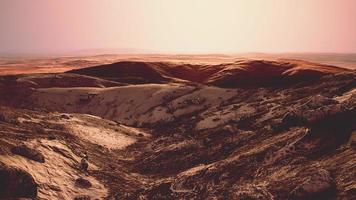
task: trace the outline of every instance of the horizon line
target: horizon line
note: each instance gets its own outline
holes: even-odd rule
[[[238,52],[240,51],[232,52],[218,52],[220,51],[214,52],[158,52],[152,51],[154,52],[114,52],[110,53],[110,52],[104,53],[106,52],[100,53],[101,52],[95,53],[80,53],[82,50],[72,51],[78,53],[38,53],[16,52],[0,52],[0,58],[19,58],[38,57],[36,58],[45,57],[80,57],[91,56],[114,55],[189,55],[193,56],[202,55],[233,55],[256,54],[274,55],[283,54],[318,54],[323,55],[321,54],[328,55],[326,54],[345,55],[356,54],[356,52],[344,52],[322,51],[280,51],[272,52],[258,51],[254,51]],[[128,47],[124,49],[129,49]]]

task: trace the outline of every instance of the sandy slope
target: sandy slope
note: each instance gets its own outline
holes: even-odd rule
[[[124,85],[115,85],[111,79],[106,86],[107,76],[90,77],[62,73],[59,77],[44,76],[4,77],[0,79],[0,170],[0,176],[12,179],[2,179],[13,197],[37,197],[45,199],[72,199],[86,194],[92,198],[119,199],[298,199],[353,199],[355,195],[355,106],[355,72],[329,66],[297,61],[261,61],[241,60],[229,64],[213,65],[200,65],[201,75],[193,74],[185,81],[176,81],[187,73],[199,73],[195,65],[156,65],[160,77],[174,77],[159,83]],[[287,85],[264,84],[270,83],[271,77],[278,79],[282,77],[294,77]],[[89,157],[89,173],[80,169],[80,162],[85,152]],[[89,188],[78,187],[76,181],[80,176],[92,183]],[[22,145],[31,149],[21,155],[13,149]],[[36,190],[38,194],[25,194],[23,189],[29,187]],[[145,79],[145,74],[137,74],[135,70],[130,74]],[[28,175],[33,178],[37,186],[27,179]],[[16,169],[22,169],[21,173],[12,173]],[[43,155],[44,162],[39,162]]]
[[[6,163],[9,166],[23,169],[32,175],[37,183],[39,184],[38,199],[72,199],[77,196],[84,195],[94,196],[101,199],[107,196],[107,190],[104,185],[92,176],[86,176],[82,173],[78,173],[74,168],[80,161],[80,157],[76,156],[66,145],[60,142],[47,140],[34,140],[24,143],[28,146],[34,148],[43,154],[47,160],[45,163],[38,163],[19,156],[0,156],[0,162]],[[85,189],[75,186],[75,180],[80,177],[83,177],[92,183],[92,187],[88,189]],[[91,168],[95,169],[92,163],[90,163]]]
[[[150,135],[138,129],[117,124],[117,123],[95,116],[83,114],[41,113],[22,110],[15,110],[5,107],[1,107],[1,114],[2,118],[0,135],[2,134],[0,153],[0,163],[15,169],[21,169],[30,174],[34,179],[38,185],[37,194],[38,199],[73,199],[85,196],[94,197],[97,199],[102,199],[108,195],[108,188],[98,177],[97,171],[100,171],[106,164],[110,164],[106,158],[102,162],[96,156],[110,155],[112,151],[123,149],[127,146],[143,138],[150,137]],[[24,145],[29,148],[34,150],[44,157],[44,163],[33,160],[33,154],[17,155],[9,155],[3,152],[4,148],[10,150],[19,145]],[[84,153],[89,154],[89,173],[82,170],[80,163]],[[81,186],[76,183],[79,178],[83,178],[90,182],[90,187],[85,187]],[[19,138],[18,135],[25,130],[27,135],[26,139]],[[98,155],[93,154],[93,148],[103,152]],[[21,190],[19,191],[13,191],[12,194],[21,196]],[[9,188],[14,188],[18,183],[13,183],[14,185]],[[15,131],[14,134],[7,131]],[[3,137],[5,133],[8,137]],[[0,198],[4,197],[1,193]],[[128,157],[122,159],[128,159]]]
[[[157,85],[151,84],[130,86],[118,87],[113,87],[104,89],[96,88],[60,88],[38,89],[28,97],[28,101],[31,101],[34,106],[44,108],[48,110],[66,112],[75,112],[88,113],[129,125],[141,126],[144,123],[153,124],[159,122],[168,122],[185,115],[211,107],[216,107],[233,96],[238,95],[236,90],[229,90],[212,87],[190,86],[175,84],[161,84]],[[64,101],[61,97],[65,96]]]

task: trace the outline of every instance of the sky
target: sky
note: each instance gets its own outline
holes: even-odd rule
[[[290,52],[319,52],[356,53],[356,0],[0,0],[0,53],[29,53],[60,54],[93,49],[110,50],[124,49],[124,51],[140,51],[156,53],[232,53],[255,52],[275,53]]]

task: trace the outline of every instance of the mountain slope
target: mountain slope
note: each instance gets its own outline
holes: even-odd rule
[[[222,87],[255,87],[268,86],[277,87],[303,82],[316,80],[325,75],[348,71],[347,69],[340,68],[332,66],[318,64],[304,61],[292,60],[266,61],[267,60],[240,60],[233,63],[214,65],[201,65],[146,62],[127,61],[69,71],[69,73],[81,74],[114,80],[121,82],[138,83],[156,83],[171,82],[178,79],[193,82],[212,85]]]
[[[332,67],[293,61],[239,61],[234,63],[213,66],[207,65],[184,65],[180,71],[179,65],[150,65],[154,71],[159,68],[160,77],[169,77],[162,83],[116,85],[112,80],[105,84],[105,71],[94,77],[66,73],[59,75],[51,85],[52,75],[0,77],[0,185],[8,186],[0,189],[0,198],[79,199],[267,199],[354,199],[356,184],[355,170],[356,118],[356,72]],[[281,86],[268,84],[272,77],[297,77],[297,81]],[[236,78],[223,87],[217,87],[212,84],[224,83],[230,75]],[[185,81],[179,81],[186,73],[192,73]],[[146,78],[144,74],[137,74],[134,69],[132,75]],[[74,76],[78,81],[68,81],[68,76]],[[309,79],[309,68],[313,71],[313,78]],[[254,79],[240,82],[246,76]],[[80,81],[81,77],[96,81]]]

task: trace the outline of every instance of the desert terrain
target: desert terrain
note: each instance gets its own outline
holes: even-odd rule
[[[101,55],[99,56],[48,58],[1,58],[0,66],[0,199],[73,199],[77,200],[104,199],[186,199],[286,200],[319,199],[332,200],[356,199],[356,72],[354,63],[345,63],[335,66],[339,61],[321,62],[311,59],[302,60],[292,57],[249,56],[207,55],[172,55]]]

